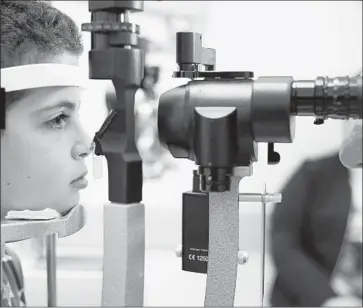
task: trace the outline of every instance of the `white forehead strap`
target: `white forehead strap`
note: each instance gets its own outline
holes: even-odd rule
[[[38,88],[60,86],[64,86],[86,88],[88,79],[84,75],[79,66],[73,65],[49,63],[44,64],[34,64],[17,66],[1,69],[1,87],[5,89],[6,92],[10,92]]]

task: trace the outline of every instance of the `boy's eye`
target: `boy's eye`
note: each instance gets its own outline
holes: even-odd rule
[[[47,124],[51,126],[51,128],[56,129],[63,129],[65,127],[67,120],[69,117],[69,116],[63,113],[61,114],[55,118],[47,122]]]

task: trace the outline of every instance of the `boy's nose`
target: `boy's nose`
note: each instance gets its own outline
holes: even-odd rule
[[[89,156],[92,150],[92,140],[83,130],[82,132],[82,138],[73,146],[72,151],[72,157],[75,159],[84,159],[88,156]]]
[[[72,149],[72,157],[75,159],[83,159],[87,157],[91,152],[91,143],[86,144],[82,143],[77,143]]]

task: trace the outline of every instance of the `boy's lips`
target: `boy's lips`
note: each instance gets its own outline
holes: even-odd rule
[[[71,186],[78,189],[83,189],[87,187],[88,185],[88,180],[84,177],[86,176],[88,172],[86,171],[77,178],[70,183]]]

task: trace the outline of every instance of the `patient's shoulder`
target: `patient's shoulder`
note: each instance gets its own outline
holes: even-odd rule
[[[20,260],[17,254],[10,248],[6,245],[5,247],[5,251],[6,259],[10,260],[14,262],[19,262],[20,264]]]
[[[12,268],[14,269],[14,276],[15,274],[18,278],[16,279],[19,279],[19,282],[22,282],[23,276],[22,268],[20,259],[16,253],[11,249],[7,246],[5,246],[5,255],[3,261],[4,262],[8,262],[12,264]]]

